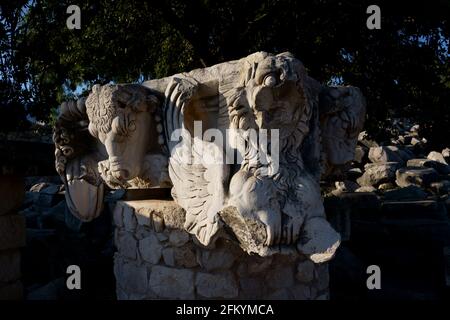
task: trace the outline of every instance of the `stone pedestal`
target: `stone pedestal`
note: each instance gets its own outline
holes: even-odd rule
[[[119,201],[114,209],[115,241],[117,249],[114,260],[116,283],[117,299],[328,299],[328,264],[315,264],[295,252],[275,255],[265,258],[255,255],[249,255],[241,249],[232,235],[222,229],[211,246],[205,247],[183,229],[185,211],[171,200],[144,200],[140,201]]]
[[[23,288],[20,279],[21,275],[20,260],[20,248],[25,245],[25,237],[26,233],[25,220],[23,216],[17,214],[17,208],[21,205],[24,195],[24,189],[23,178],[14,176],[0,175],[0,192],[1,196],[0,205],[0,300],[17,300],[23,298]]]

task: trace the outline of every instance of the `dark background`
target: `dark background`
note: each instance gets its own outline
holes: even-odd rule
[[[368,99],[368,119],[365,127],[375,136],[382,135],[391,117],[408,117],[421,124],[422,134],[437,148],[444,147],[450,131],[450,71],[448,44],[450,37],[450,0],[427,1],[416,4],[406,1],[352,1],[245,0],[235,1],[228,0],[152,1],[146,3],[139,1],[45,0],[1,0],[0,25],[0,131],[24,130],[30,125],[27,116],[51,125],[55,118],[57,106],[64,100],[85,94],[94,83],[123,82],[139,82],[242,57],[259,50],[276,53],[287,51],[294,53],[306,66],[310,75],[324,83],[351,84],[361,88]],[[381,7],[381,30],[370,30],[366,28],[367,8],[371,3]],[[81,9],[81,30],[70,30],[66,27],[67,7],[76,3]]]

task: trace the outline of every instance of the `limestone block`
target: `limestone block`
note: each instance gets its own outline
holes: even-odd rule
[[[409,150],[405,149],[400,149],[396,146],[381,146],[379,147],[374,147],[370,148],[368,158],[374,163],[381,163],[392,162],[405,163],[409,159],[413,158],[415,156]]]
[[[151,271],[149,282],[149,288],[161,298],[178,299],[190,299],[194,298],[194,272],[187,269],[178,269],[161,266],[154,266]]]
[[[314,274],[315,266],[313,262],[309,260],[304,260],[306,261],[301,262],[297,265],[297,269],[296,278],[299,281],[303,283],[307,283],[311,282],[314,278]]]
[[[136,228],[137,223],[133,208],[126,206],[124,207],[123,208],[123,224],[126,231],[133,232]]]
[[[152,233],[147,237],[139,241],[139,251],[142,259],[152,264],[157,264],[159,261],[161,257],[162,253],[162,248],[163,248],[155,234]]]
[[[267,270],[268,272],[266,276],[266,281],[268,286],[273,289],[287,288],[292,286],[294,283],[294,275],[293,266],[285,266],[279,265],[274,268]]]
[[[439,162],[443,164],[448,164],[445,159],[444,155],[441,153],[435,151],[431,151],[427,156],[428,159],[433,160]]]
[[[229,269],[234,263],[234,262],[237,257],[237,253],[225,248],[214,250],[203,250],[201,254],[201,263],[202,267],[209,271],[219,270],[224,269]]]
[[[176,265],[175,260],[175,255],[174,248],[168,247],[169,248],[164,248],[162,252],[163,259],[165,264],[169,266],[173,267]]]
[[[23,247],[25,244],[26,233],[25,222],[25,218],[20,215],[6,215],[4,216],[0,216],[0,250]]]
[[[116,243],[115,243],[119,253],[125,257],[130,258],[128,259],[136,260],[137,256],[137,251],[138,243],[133,234],[126,231],[118,230],[116,230]]]
[[[315,268],[315,274],[314,272],[315,278],[315,288],[319,291],[327,290],[329,286],[329,276],[328,263],[320,263],[322,264],[317,264]]]
[[[395,174],[397,167],[398,169],[399,163],[397,162],[386,162],[388,163],[373,164],[367,167],[364,173],[361,177],[357,179],[357,183],[362,186],[375,186],[382,183],[387,182],[393,181],[395,178]]]
[[[114,262],[115,263],[114,268],[115,275],[118,286],[122,289],[128,294],[145,294],[147,290],[148,280],[148,268],[143,264],[138,264],[132,261],[130,261],[116,256]]]
[[[449,166],[442,157],[441,161],[432,160],[428,159],[412,159],[408,160],[407,165],[409,167],[423,167],[432,168],[436,170],[438,172],[442,174],[446,174],[450,173],[450,166]]]
[[[207,298],[225,298],[230,299],[238,297],[238,287],[235,279],[230,272],[214,274],[208,273],[199,272],[196,276],[195,287],[196,285],[197,293],[200,295]]]
[[[183,230],[185,215],[184,210],[173,201],[169,200],[155,200],[124,201],[118,201],[117,204],[126,207],[131,207],[134,211],[139,225],[151,227],[155,231],[159,232],[166,228]]]
[[[324,218],[313,218],[305,223],[305,240],[298,242],[297,246],[298,250],[309,257],[313,262],[318,263],[324,262],[330,260],[334,255],[340,244],[341,237],[337,232],[333,230],[329,223]]]
[[[439,176],[434,168],[405,167],[405,168],[401,168],[396,171],[396,184],[401,187],[406,187],[410,185],[425,186],[429,186],[433,182],[439,181]]]
[[[192,268],[198,265],[195,250],[189,246],[184,246],[182,247],[177,247],[173,249],[173,253],[174,257],[175,265],[179,267]]]
[[[169,236],[169,243],[174,246],[179,247],[183,245],[187,242],[189,241],[189,235],[186,231],[182,230],[175,230],[171,232]]]
[[[363,186],[355,190],[355,192],[362,193],[371,193],[376,191],[377,189],[375,187],[368,185],[370,186]]]
[[[441,153],[444,158],[445,161],[449,164],[450,164],[450,148],[447,148],[443,149]]]

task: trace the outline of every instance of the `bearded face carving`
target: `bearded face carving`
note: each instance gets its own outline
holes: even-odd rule
[[[148,81],[142,85],[127,85],[95,87],[86,101],[85,111],[89,132],[96,142],[100,154],[97,171],[103,182],[110,188],[127,188],[172,185],[172,197],[186,212],[185,229],[205,245],[211,243],[224,225],[234,234],[244,250],[263,256],[286,250],[297,250],[315,262],[322,262],[331,258],[339,245],[340,237],[326,221],[319,185],[320,173],[328,174],[329,169],[348,161],[364,118],[365,106],[359,90],[351,87],[331,89],[322,86],[308,76],[302,63],[289,53],[275,55],[259,52],[242,59],[161,79]],[[211,153],[223,155],[223,159],[239,159],[243,161],[206,161]],[[195,136],[193,132],[197,122],[201,122],[203,135]],[[170,139],[177,130],[184,132],[181,141]],[[207,133],[209,129],[216,130],[213,139]],[[237,136],[242,143],[237,146],[233,142]],[[263,137],[267,138],[267,146],[261,147]]]

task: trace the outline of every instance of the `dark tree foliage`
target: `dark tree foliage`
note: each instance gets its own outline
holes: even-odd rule
[[[75,3],[81,7],[81,30],[70,30],[66,28],[67,8],[74,1],[62,0],[7,0],[1,4],[0,27],[1,66],[0,71],[0,131],[21,126],[26,113],[47,122],[53,111],[62,100],[72,97],[77,86],[88,90],[93,83],[124,82],[137,82],[239,58],[256,51],[263,50],[276,53],[284,51],[291,51],[306,65],[311,76],[325,83],[335,82],[360,86],[368,100],[368,115],[367,128],[375,133],[382,133],[388,119],[394,117],[409,117],[420,122],[430,142],[443,146],[448,141],[450,122],[450,72],[448,44],[450,37],[450,0],[440,0],[417,4],[409,2],[380,1],[316,0],[305,1],[291,0],[204,0],[142,1],[80,0]],[[382,18],[381,30],[366,29],[367,6],[374,3],[380,6]]]

